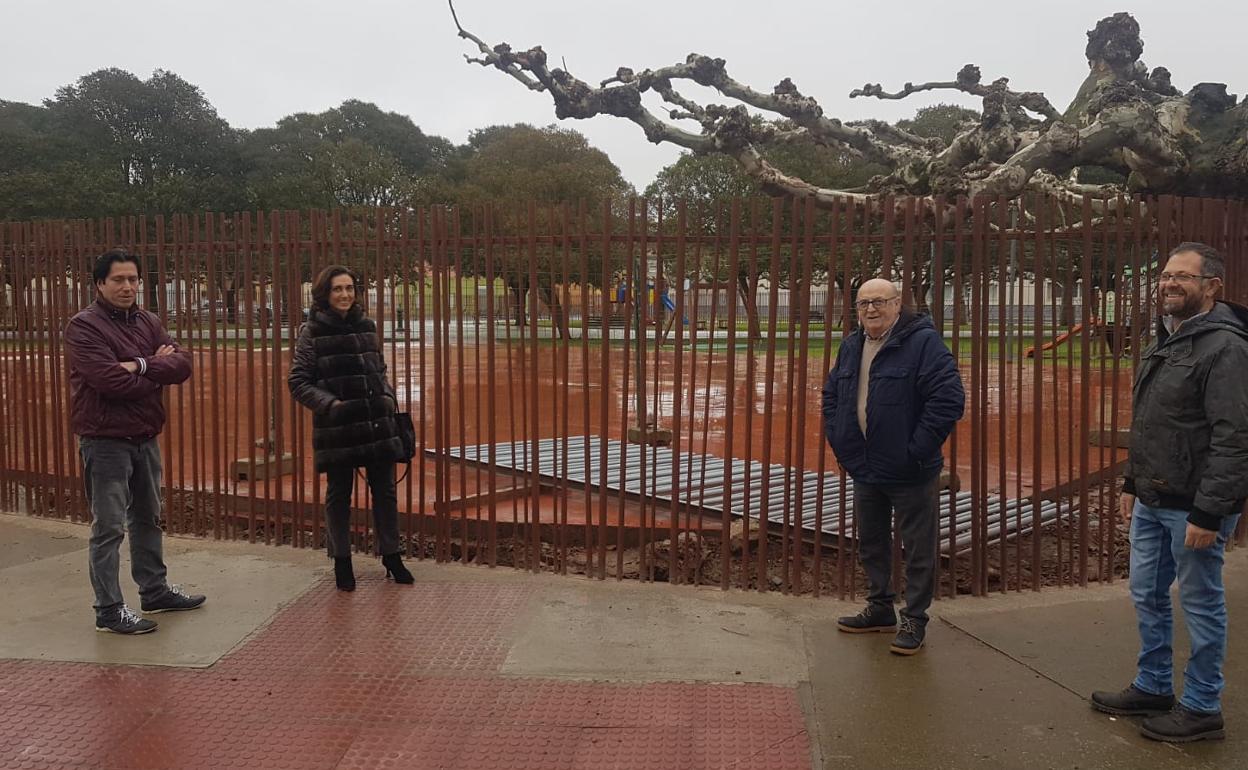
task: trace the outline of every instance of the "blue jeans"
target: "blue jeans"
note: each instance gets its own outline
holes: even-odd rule
[[[1226,649],[1227,615],[1222,576],[1225,546],[1234,531],[1239,515],[1225,517],[1214,545],[1197,551],[1184,546],[1188,512],[1147,506],[1136,501],[1131,522],[1130,593],[1136,608],[1141,643],[1135,687],[1147,693],[1165,695],[1173,692],[1173,629],[1170,588],[1177,575],[1179,586],[1179,602],[1184,614],[1191,644],[1191,654],[1184,673],[1184,686],[1180,704],[1189,710],[1205,713],[1220,712],[1220,694],[1224,684],[1222,669]]]

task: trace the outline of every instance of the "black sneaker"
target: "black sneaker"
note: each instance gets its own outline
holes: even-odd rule
[[[900,628],[894,640],[890,645],[890,652],[900,655],[913,655],[919,652],[924,643],[925,635],[925,622],[902,614]]]
[[[1141,734],[1151,739],[1165,742],[1184,743],[1205,740],[1219,740],[1225,738],[1224,722],[1221,712],[1207,713],[1196,712],[1181,706],[1177,706],[1167,714],[1146,719],[1141,723],[1140,730]]]
[[[150,601],[144,600],[142,604],[143,613],[149,614],[173,611],[183,611],[195,609],[203,605],[206,600],[205,595],[189,595],[182,591],[180,586],[174,585],[169,587],[168,591],[156,599]]]
[[[897,620],[895,611],[891,605],[873,604],[868,605],[856,615],[839,617],[837,623],[838,630],[849,633],[889,632],[896,628]]]
[[[1144,692],[1132,684],[1118,692],[1097,691],[1092,693],[1090,701],[1093,708],[1104,713],[1122,716],[1154,716],[1167,714],[1175,705],[1174,694],[1156,695]]]
[[[136,635],[149,633],[157,630],[157,623],[141,617],[127,607],[123,605],[117,612],[108,614],[104,617],[97,616],[96,623],[96,632],[113,633],[127,635]]]

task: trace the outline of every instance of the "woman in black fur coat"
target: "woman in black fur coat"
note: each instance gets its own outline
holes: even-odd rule
[[[296,341],[288,382],[293,398],[313,412],[313,447],[315,472],[327,474],[325,505],[328,553],[334,560],[337,589],[352,592],[355,586],[350,547],[350,504],[357,467],[364,469],[371,490],[376,540],[386,572],[396,583],[413,584],[413,576],[402,563],[398,527],[395,463],[406,459],[394,418],[398,403],[387,377],[376,325],[365,313],[357,298],[358,276],[346,266],[334,265],[322,271],[312,286],[313,305]]]

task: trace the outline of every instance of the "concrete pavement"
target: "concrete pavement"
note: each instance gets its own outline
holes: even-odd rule
[[[1201,768],[1248,766],[1248,666],[1237,652],[1248,637],[1243,597],[1248,590],[1248,557],[1243,549],[1229,554],[1226,574],[1231,610],[1226,741],[1177,747],[1150,742],[1136,734],[1133,721],[1093,713],[1084,701],[1090,689],[1123,687],[1131,678],[1135,650],[1134,617],[1123,585],[937,602],[926,651],[910,659],[890,655],[887,635],[852,636],[835,631],[835,617],[858,609],[850,602],[531,574],[505,569],[414,563],[415,588],[385,584],[376,561],[357,556],[361,586],[353,596],[334,592],[326,558],[316,552],[178,538],[165,540],[171,579],[210,596],[202,611],[158,615],[158,633],[129,639],[93,632],[83,526],[0,513],[0,574],[7,598],[0,605],[0,767],[125,767],[260,766],[274,735],[288,735],[292,747],[272,755],[281,767],[552,767]],[[77,702],[76,721],[52,729],[55,681],[72,683],[86,671],[115,680],[99,699]],[[165,692],[163,706],[136,705],[134,723],[118,736],[83,728],[116,709],[110,698],[126,688]],[[311,724],[333,725],[334,741],[310,743],[301,731]],[[193,725],[200,742],[155,740],[180,725]],[[256,720],[273,726],[257,734],[250,759],[236,753]],[[392,714],[377,692],[410,705]],[[85,731],[98,740],[68,745],[65,736]],[[125,753],[140,744],[152,749],[140,756]],[[135,600],[128,575],[122,588]],[[214,710],[232,697],[238,706]]]

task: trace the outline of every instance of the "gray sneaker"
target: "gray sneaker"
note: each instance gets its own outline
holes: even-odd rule
[[[151,601],[145,600],[141,604],[143,613],[149,614],[173,611],[183,611],[195,609],[203,605],[206,599],[204,595],[188,595],[177,585],[171,585],[166,593]]]
[[[127,635],[136,635],[149,633],[157,630],[157,623],[141,617],[124,605],[117,611],[96,619],[96,632],[113,633]]]

